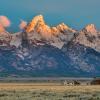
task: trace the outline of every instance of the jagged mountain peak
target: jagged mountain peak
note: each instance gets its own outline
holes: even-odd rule
[[[42,15],[37,15],[39,16],[35,16],[32,20],[27,26],[26,29],[27,34],[28,33],[32,31],[34,31],[35,27],[40,23],[42,24],[40,25],[45,25],[44,19]]]
[[[0,75],[7,75],[11,76],[13,74],[20,76],[20,75],[24,76],[34,76],[38,75],[47,76],[51,75],[51,76],[55,75],[55,76],[59,75],[64,76],[75,76],[73,75],[79,76],[79,75],[83,76],[96,75],[94,76],[99,75],[100,71],[99,64],[100,66],[100,36],[98,31],[97,33],[95,26],[91,24],[86,26],[82,31],[78,31],[74,30],[68,26],[63,23],[60,24],[54,27],[50,27],[46,24],[42,15],[41,15],[34,17],[30,23],[24,28],[26,29],[22,31],[14,34],[10,34],[10,33],[5,31],[5,29],[2,29],[2,26],[0,26],[0,31],[1,29],[0,36],[0,61],[1,59],[0,66]]]
[[[71,28],[63,23],[60,24],[54,27],[51,27],[46,24],[42,15],[37,15],[39,16],[34,17],[30,23],[26,26],[25,30],[27,34],[29,40],[34,41],[34,39],[37,40],[46,40],[46,41],[51,43],[51,41],[54,45],[55,44],[55,41],[57,45],[59,41],[61,45],[62,44],[64,43],[62,42],[68,41],[65,39],[69,38],[69,35],[68,34],[76,32],[76,31]]]
[[[97,30],[95,25],[94,24],[90,24],[86,26],[82,31],[94,34],[97,33]]]
[[[59,28],[59,27],[62,28],[63,28],[67,30],[71,28],[64,23],[62,23],[56,26]]]
[[[26,28],[26,32],[29,33],[35,30],[36,30],[37,34],[38,33],[42,32],[40,31],[45,32],[45,30],[49,30],[47,32],[49,31],[49,34],[51,31],[51,35],[53,33],[55,33],[55,34],[59,32],[59,33],[64,31],[67,30],[65,31],[70,31],[75,32],[75,30],[74,30],[68,26],[66,24],[62,23],[54,27],[51,27],[49,26],[45,23],[43,15],[37,15],[39,16],[35,16],[29,24],[28,24]]]
[[[100,52],[100,37],[99,39],[100,32],[98,31],[97,30],[94,24],[90,24],[88,25],[80,31],[78,33],[75,39],[73,40],[76,42],[85,46],[95,49],[95,50]]]
[[[76,32],[75,30],[74,30],[64,23],[62,23],[58,25],[57,24],[56,28],[61,31],[65,31]]]
[[[37,40],[42,41],[44,40],[45,42],[54,46],[61,49],[65,42],[71,41],[70,40],[73,36],[76,31],[71,28],[65,24],[63,23],[62,23],[58,25],[53,27],[53,26],[51,27],[46,24],[42,15],[37,15],[39,16],[34,17],[31,22],[27,25],[25,30],[29,41],[31,41],[31,44],[34,44],[34,40],[36,45],[37,41]]]
[[[96,29],[95,25],[94,24],[90,24],[88,25],[80,31],[77,31],[73,29],[66,25],[67,24],[62,23],[54,27],[51,27],[46,24],[43,16],[41,15],[37,15],[39,16],[35,16],[31,21],[25,28],[24,32],[26,33],[26,37],[29,42],[29,43],[34,45],[36,44],[40,44],[40,40],[42,43],[42,45],[46,43],[47,44],[53,45],[54,46],[60,49],[62,48],[64,44],[66,44],[71,41],[73,40],[74,41],[80,43],[78,44],[82,44],[86,46],[92,47],[94,49],[96,48],[97,51],[100,51],[100,46],[98,46],[100,43],[99,34],[98,36],[99,32]],[[11,39],[11,40],[14,46],[15,45],[17,44],[17,48],[21,43],[21,39],[23,38],[22,35],[17,35],[19,36],[13,35]],[[8,37],[6,34],[6,32],[1,33],[3,34],[2,37]],[[22,31],[20,34],[23,33]],[[37,42],[38,40],[39,42],[39,43]],[[74,37],[75,34],[75,39]],[[4,35],[5,33],[5,36]],[[76,36],[77,35],[79,36]],[[45,40],[45,43],[44,42]]]
[[[33,18],[34,19],[43,20],[44,18],[44,16],[42,15],[38,15]]]

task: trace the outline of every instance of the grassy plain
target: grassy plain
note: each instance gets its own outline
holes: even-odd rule
[[[54,83],[0,83],[0,100],[100,100],[100,86],[64,86],[60,84]]]

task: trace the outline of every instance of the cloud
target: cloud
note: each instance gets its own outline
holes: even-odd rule
[[[27,22],[23,20],[22,19],[20,25],[19,23],[19,28],[22,29],[23,29],[27,26]]]
[[[1,32],[5,31],[4,27],[0,24],[0,32]]]
[[[0,16],[0,24],[4,27],[9,27],[11,24],[10,20],[5,16]]]

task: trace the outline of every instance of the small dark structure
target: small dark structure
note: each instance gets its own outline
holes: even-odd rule
[[[76,85],[85,85],[83,86],[87,85],[91,85],[91,81],[89,80],[75,80],[74,83]]]
[[[80,82],[76,80],[74,81],[74,85],[80,85]]]
[[[94,78],[94,79],[91,83],[91,85],[100,85],[100,78]]]

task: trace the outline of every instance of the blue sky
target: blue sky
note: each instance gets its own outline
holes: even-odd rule
[[[98,29],[100,29],[100,21],[99,23],[100,17],[100,0],[0,0],[0,15],[4,15],[6,16],[11,20],[11,24],[10,31],[18,31],[18,26],[20,22],[20,18],[21,19],[25,20],[29,22],[35,15],[41,14],[43,15],[46,22],[47,23],[52,26],[53,24],[54,26],[56,25],[62,22],[63,22],[68,25],[72,27],[72,28],[79,29],[83,28],[84,26],[88,24],[93,23],[97,26]]]

